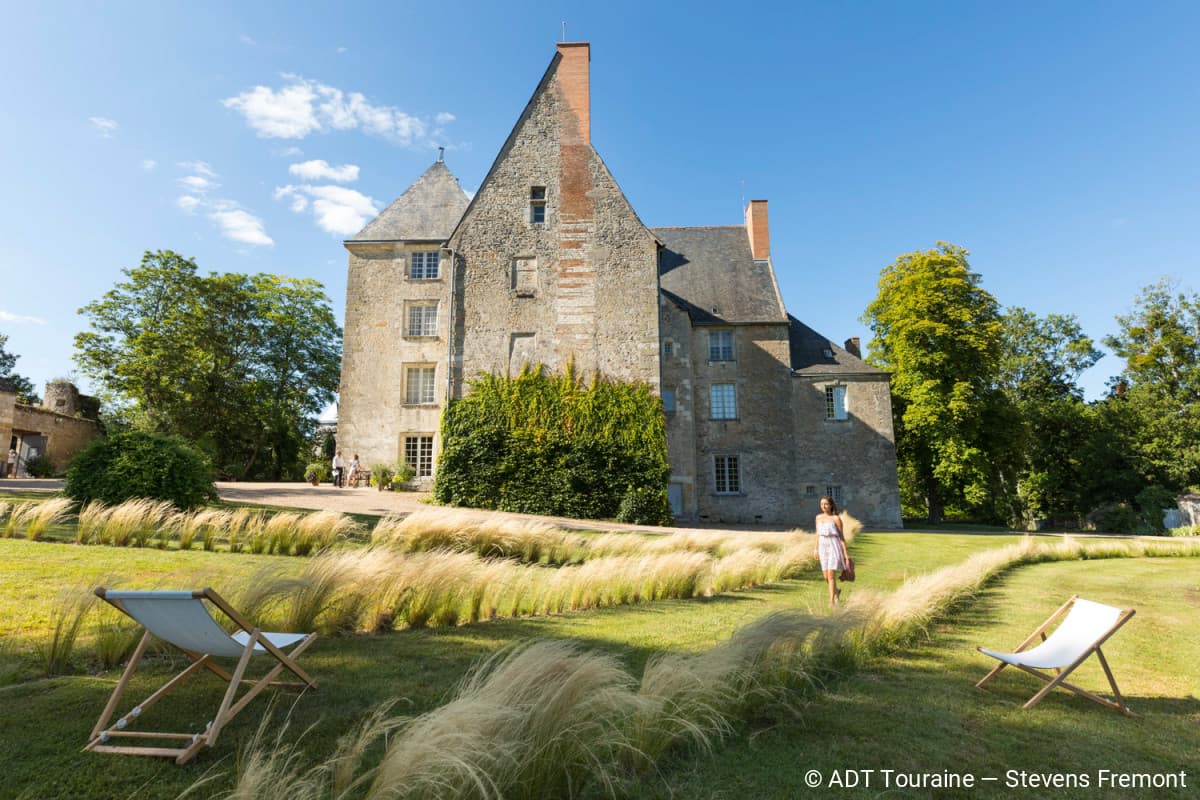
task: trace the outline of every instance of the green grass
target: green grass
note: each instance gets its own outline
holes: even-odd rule
[[[1033,769],[1072,762],[1110,767],[1161,763],[1194,757],[1197,676],[1196,559],[1128,559],[1056,563],[1026,567],[1009,574],[943,624],[916,650],[837,681],[809,703],[800,722],[774,716],[747,724],[709,759],[681,758],[639,789],[638,795],[716,797],[791,797],[804,795],[803,768],[938,768],[944,765]],[[282,694],[273,714],[291,717],[288,742],[312,726],[299,748],[314,761],[331,755],[338,737],[354,728],[384,699],[405,698],[395,712],[420,713],[445,704],[457,682],[480,657],[530,638],[567,639],[614,656],[636,676],[656,652],[702,652],[772,610],[823,606],[824,585],[815,574],[767,588],[711,598],[442,629],[320,640],[303,659],[323,685],[291,706],[292,697]],[[79,751],[118,673],[112,671],[25,683],[0,689],[7,724],[0,727],[1,796],[21,791],[36,797],[174,797],[209,770],[232,771],[238,747],[253,738],[258,714],[252,709],[228,728],[217,748],[184,769],[165,761],[100,756]],[[208,553],[79,547],[0,540],[0,637],[33,639],[50,624],[48,610],[60,586],[122,575],[140,585],[213,585],[224,593],[264,563],[299,571],[305,563],[294,559]],[[1142,717],[1131,721],[1066,694],[1049,698],[1034,712],[1020,712],[1018,703],[1034,692],[1033,679],[1005,672],[984,692],[972,687],[989,666],[969,645],[1014,645],[1072,590],[1101,601],[1133,604],[1140,612],[1107,651],[1122,687]],[[860,536],[853,549],[861,577],[846,596],[865,588],[893,589],[907,578],[1017,540],[1015,536],[877,534]],[[153,710],[155,718],[203,724],[198,708],[215,708],[222,685],[202,679]],[[1160,669],[1162,658],[1143,660],[1138,650],[1179,647],[1190,629],[1192,646]],[[169,672],[164,664],[137,682],[130,692],[147,692]],[[227,788],[228,779],[218,779],[201,796]],[[1079,683],[1099,687],[1085,671]]]
[[[819,794],[804,785],[805,772],[816,769],[827,779],[837,769],[877,770],[871,788],[821,790],[845,798],[940,796],[935,792],[885,791],[880,770],[969,772],[1001,781],[941,796],[1107,798],[1142,797],[1193,797],[1200,778],[1200,755],[1196,748],[1200,703],[1200,583],[1196,559],[1130,559],[1124,560],[1061,562],[1023,567],[1000,579],[950,621],[936,626],[929,639],[910,652],[848,677],[805,707],[802,718],[755,731],[729,744],[716,759],[678,762],[638,792],[644,797],[735,798],[788,798]],[[982,690],[973,686],[995,663],[973,649],[978,645],[1010,650],[1041,622],[1071,593],[1139,611],[1104,649],[1119,686],[1137,716],[1129,719],[1062,690],[1053,693],[1029,712],[1020,707],[1043,685],[1031,676],[1007,669]],[[1134,772],[1188,772],[1188,790],[1156,792],[1099,787],[1097,776],[1100,769]],[[1007,771],[1085,773],[1092,781],[1088,789],[1024,790],[1005,787]],[[1108,684],[1094,659],[1076,671],[1072,682],[1106,696]]]

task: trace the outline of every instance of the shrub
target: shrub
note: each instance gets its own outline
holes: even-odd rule
[[[132,498],[151,498],[169,502],[179,508],[192,508],[216,497],[210,467],[205,457],[178,438],[137,431],[128,431],[94,441],[73,460],[68,468],[65,493],[80,503],[97,500],[114,506]]]
[[[25,464],[25,469],[28,475],[35,478],[46,478],[54,476],[55,468],[53,462],[48,458],[44,456],[37,456],[26,459]]]
[[[442,504],[584,518],[614,518],[627,491],[645,489],[654,498],[668,483],[665,424],[661,402],[648,385],[596,378],[585,387],[570,368],[565,374],[547,375],[541,367],[514,376],[484,375],[472,382],[470,394],[447,404],[441,427],[443,447],[433,491],[434,499]],[[669,516],[664,508],[659,521]]]
[[[673,519],[665,489],[641,486],[629,488],[623,497],[617,515],[617,520],[621,522],[649,525],[670,525]]]
[[[1153,485],[1142,490],[1134,499],[1139,511],[1139,515],[1142,529],[1161,535],[1164,531],[1164,510],[1176,506],[1175,494],[1161,486]]]
[[[330,474],[330,467],[324,462],[312,462],[305,467],[304,479],[309,482],[315,480],[319,483],[328,481]]]

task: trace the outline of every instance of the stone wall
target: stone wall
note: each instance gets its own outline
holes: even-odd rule
[[[791,389],[796,448],[795,480],[800,497],[799,514],[811,526],[811,519],[819,510],[817,501],[829,485],[841,486],[843,494],[842,508],[871,527],[902,528],[892,417],[889,380],[887,374],[849,374],[793,377]],[[826,419],[826,386],[841,385],[846,388],[847,420]]]
[[[455,352],[462,357],[454,391],[462,391],[462,382],[482,372],[518,372],[527,362],[544,364],[561,371],[570,360],[584,377],[595,371],[617,379],[644,381],[658,387],[657,243],[645,229],[597,154],[581,137],[581,122],[566,104],[558,73],[550,72],[522,117],[450,243],[458,253],[460,270],[456,293]],[[546,189],[545,222],[530,221],[531,189]]]
[[[47,409],[19,404],[14,407],[12,429],[20,435],[36,434],[47,437],[47,451],[42,454],[49,458],[57,471],[64,470],[74,455],[91,441],[100,435],[98,425],[95,421],[59,414]],[[4,430],[0,420],[0,436]]]
[[[342,374],[339,401],[338,444],[347,460],[356,452],[365,464],[394,464],[403,460],[403,437],[405,433],[436,435],[446,391],[448,283],[447,268],[439,269],[439,278],[430,280],[408,280],[405,271],[405,260],[413,250],[431,250],[438,245],[429,243],[350,243]],[[435,404],[406,404],[405,368],[418,365],[435,366]],[[407,305],[416,302],[434,302],[438,304],[436,337],[407,337]]]

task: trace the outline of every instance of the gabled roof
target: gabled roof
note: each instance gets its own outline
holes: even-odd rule
[[[665,294],[688,312],[693,324],[749,323],[754,322],[786,322],[787,318],[769,260],[753,260],[747,230],[742,226],[674,227],[654,228],[650,230],[663,244],[659,270],[661,287]]]
[[[438,160],[397,199],[349,241],[355,242],[378,241],[446,241],[470,202],[468,197],[443,161]]]
[[[789,314],[788,317],[789,329],[790,365],[792,370],[808,374],[867,373],[888,374],[884,371],[868,364]]]

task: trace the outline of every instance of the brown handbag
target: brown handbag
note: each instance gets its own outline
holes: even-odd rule
[[[854,561],[851,557],[848,561],[847,566],[840,574],[840,580],[844,582],[855,582],[855,566]]]

